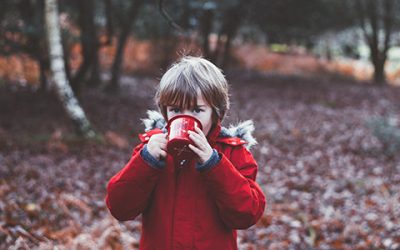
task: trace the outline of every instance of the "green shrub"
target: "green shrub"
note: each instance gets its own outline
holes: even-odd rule
[[[400,130],[399,123],[398,119],[393,117],[388,116],[386,117],[379,117],[373,118],[367,122],[367,126],[372,129],[374,135],[380,140],[384,147],[385,153],[389,155],[393,155],[400,152]]]

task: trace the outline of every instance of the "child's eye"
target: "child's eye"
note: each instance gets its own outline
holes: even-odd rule
[[[176,113],[180,113],[180,109],[178,108],[170,108],[170,112]]]
[[[197,108],[193,109],[194,114],[195,113],[199,113],[203,111],[204,110],[200,108]]]

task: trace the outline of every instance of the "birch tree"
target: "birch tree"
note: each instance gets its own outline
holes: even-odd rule
[[[83,110],[80,106],[71,88],[66,76],[63,58],[63,53],[58,15],[58,9],[57,0],[45,0],[45,13],[46,27],[49,51],[50,63],[52,78],[56,92],[61,102],[69,117],[70,117],[77,128],[80,134],[87,138],[93,138],[95,134]]]

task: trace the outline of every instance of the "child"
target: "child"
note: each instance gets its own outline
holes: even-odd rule
[[[237,127],[221,128],[221,122],[229,108],[228,85],[221,71],[214,65],[203,58],[186,56],[171,67],[162,77],[155,99],[162,115],[154,111],[149,111],[150,119],[143,120],[147,127],[146,132],[140,136],[141,142],[134,150],[130,160],[121,171],[111,178],[107,187],[106,204],[112,215],[120,221],[132,220],[142,213],[142,232],[139,249],[237,249],[236,229],[245,229],[255,224],[262,215],[265,207],[265,198],[260,188],[255,181],[257,170],[257,165],[251,154],[244,145],[250,146],[256,143],[250,134],[254,129],[251,120],[243,123]],[[179,114],[194,116],[201,122],[203,128],[190,133],[190,138],[194,143],[189,147],[195,154],[197,158],[183,164],[176,161],[166,152],[167,136],[165,127],[166,121]]]

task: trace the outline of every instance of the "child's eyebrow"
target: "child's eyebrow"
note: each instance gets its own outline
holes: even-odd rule
[[[196,108],[202,108],[206,107],[206,105],[202,105],[203,104],[200,105],[196,105],[192,107]],[[182,108],[178,105],[168,105],[168,107],[173,108]]]

